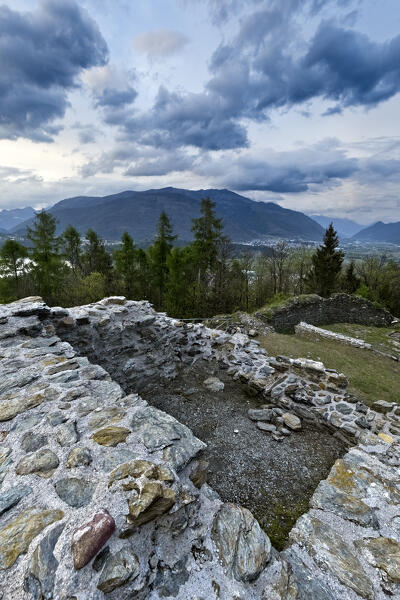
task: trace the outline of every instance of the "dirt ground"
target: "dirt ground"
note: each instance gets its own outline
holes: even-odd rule
[[[208,444],[203,456],[209,463],[208,484],[217,491],[223,500],[240,504],[251,510],[278,549],[283,548],[288,533],[296,520],[308,507],[308,502],[320,480],[326,477],[335,460],[345,453],[345,447],[327,431],[314,428],[304,423],[301,431],[295,432],[281,441],[276,441],[268,434],[259,430],[247,415],[248,408],[257,408],[262,400],[248,397],[241,383],[232,379],[226,372],[218,370],[217,366],[203,361],[182,372],[174,381],[158,382],[156,387],[151,386],[141,391],[141,395],[152,405],[172,415],[191,429],[198,438]],[[219,392],[211,392],[202,384],[209,376],[216,376],[224,382],[226,388]]]

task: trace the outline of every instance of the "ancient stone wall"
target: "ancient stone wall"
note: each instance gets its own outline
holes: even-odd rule
[[[302,321],[314,325],[319,325],[333,323],[353,323],[371,326],[389,326],[394,318],[389,312],[381,308],[377,308],[373,303],[360,297],[346,294],[335,294],[326,299],[316,295],[301,296],[276,307],[267,307],[256,312],[255,316],[261,319],[269,325],[273,326],[277,332],[293,332],[296,325]]]
[[[97,600],[160,599],[197,600],[383,600],[400,597],[399,409],[395,404],[377,403],[374,411],[347,395],[345,376],[312,361],[270,357],[244,334],[231,335],[197,325],[187,326],[154,312],[149,305],[115,298],[74,310],[50,309],[39,299],[29,299],[0,307],[0,592],[3,600]],[[172,376],[180,364],[198,359],[214,360],[270,404],[327,425],[354,444],[315,491],[309,511],[295,525],[286,551],[278,553],[247,509],[222,502],[202,479],[198,457],[204,444],[176,419],[153,407],[135,393],[127,394],[104,367],[105,363],[125,387],[142,384],[143,377]],[[84,352],[101,360],[103,367],[90,362]],[[135,362],[126,364],[131,354]]]

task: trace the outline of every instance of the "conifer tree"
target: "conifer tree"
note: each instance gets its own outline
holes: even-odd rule
[[[16,291],[18,291],[19,278],[21,273],[24,269],[24,262],[28,255],[27,248],[16,241],[12,239],[7,239],[1,249],[0,256],[2,270],[6,276],[12,275]]]
[[[118,275],[122,278],[124,293],[129,299],[134,299],[137,286],[137,260],[138,254],[137,249],[131,236],[126,231],[122,236],[121,242],[122,242],[120,249],[115,251],[114,254],[115,267]]]
[[[59,251],[60,242],[56,235],[56,219],[49,213],[42,211],[35,216],[35,220],[32,228],[27,227],[27,238],[33,243],[31,254],[34,263],[33,274],[39,294],[48,302],[52,302],[59,291],[59,285],[62,280],[64,271],[64,266]]]
[[[308,281],[311,288],[318,294],[324,297],[328,297],[335,291],[340,273],[344,257],[343,251],[338,250],[339,242],[337,234],[331,223],[325,232],[323,240],[323,245],[318,248],[312,257],[312,266]]]
[[[353,295],[358,288],[360,284],[360,280],[357,276],[355,272],[355,266],[352,260],[348,265],[345,272],[344,281],[344,285],[345,291]]]
[[[176,237],[173,233],[172,226],[166,213],[163,210],[158,221],[157,234],[154,243],[148,250],[151,261],[152,279],[156,294],[156,305],[161,308],[164,306],[164,297],[168,276],[168,267],[167,260],[173,246],[173,243]]]
[[[69,263],[74,274],[78,275],[82,273],[82,262],[81,239],[79,232],[71,225],[66,229],[61,237],[61,242],[63,253],[66,259]]]
[[[85,237],[87,244],[86,250],[84,253],[84,267],[87,275],[93,272],[97,272],[109,277],[112,269],[112,262],[110,254],[106,250],[103,240],[100,239],[97,233],[93,230],[89,229]]]

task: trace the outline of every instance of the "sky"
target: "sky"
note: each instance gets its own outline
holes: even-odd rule
[[[276,202],[285,207],[311,214],[352,218],[364,225],[378,221],[400,221],[400,0],[185,0],[3,0],[0,4],[0,208],[47,207],[62,199],[80,195],[101,196],[129,189],[140,190],[170,186],[194,189],[228,188],[256,200]]]

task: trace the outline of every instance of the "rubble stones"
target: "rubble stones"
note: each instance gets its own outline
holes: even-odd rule
[[[138,559],[135,553],[129,547],[123,547],[121,550],[114,554],[107,557],[105,564],[100,576],[99,582],[97,587],[104,593],[106,594],[123,585],[130,579],[136,578],[140,572],[140,567]]]
[[[301,421],[297,416],[290,413],[285,413],[281,416],[286,426],[290,429],[296,431],[301,429]]]
[[[95,487],[92,483],[80,478],[65,478],[58,480],[55,484],[55,489],[58,496],[71,507],[78,508],[86,506],[90,503]]]
[[[52,451],[48,449],[42,449],[33,454],[29,455],[19,461],[15,472],[19,475],[24,475],[35,474],[44,478],[48,478],[52,476],[59,465],[59,460],[56,454]]]
[[[225,568],[239,581],[252,581],[256,579],[269,561],[271,553],[271,545],[268,537],[261,529],[258,523],[247,509],[230,504],[224,504],[218,512],[214,520],[212,534],[213,539],[218,551],[219,559]]]
[[[49,525],[63,518],[65,514],[60,510],[44,510],[33,507],[27,509],[12,520],[7,525],[0,529],[0,569],[6,569],[13,565],[20,555],[27,551],[32,540],[44,529]]]
[[[113,533],[115,529],[115,522],[113,518],[107,511],[95,513],[91,521],[82,525],[73,532],[71,548],[73,557],[74,567],[78,570],[84,567],[97,554]]]
[[[125,427],[110,426],[102,429],[93,434],[92,439],[98,444],[104,446],[116,446],[121,443],[125,443],[127,436],[132,432]]]

